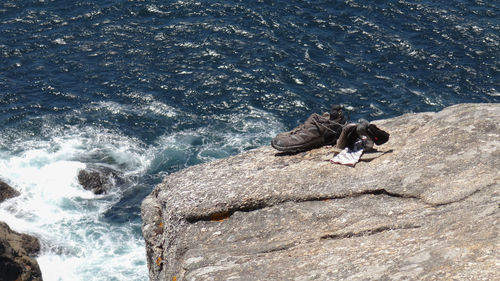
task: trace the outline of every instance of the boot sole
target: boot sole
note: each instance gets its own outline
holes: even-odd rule
[[[285,152],[301,152],[306,151],[323,146],[324,144],[325,143],[321,142],[310,144],[310,143],[306,145],[288,146],[287,147],[279,146],[273,143],[272,141],[271,146],[274,148],[280,151]]]

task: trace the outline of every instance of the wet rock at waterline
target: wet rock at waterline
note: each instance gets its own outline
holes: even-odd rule
[[[95,165],[89,165],[84,169],[80,170],[78,174],[78,182],[82,185],[84,189],[92,191],[95,194],[103,194],[109,192],[115,185],[124,183],[123,175],[119,172],[111,168],[105,166]]]
[[[447,108],[440,112],[412,114],[375,122],[377,126],[391,133],[391,140],[378,149],[389,152],[369,162],[360,162],[353,168],[335,165],[324,160],[331,150],[327,147],[293,155],[277,156],[276,151],[267,146],[224,159],[187,168],[166,177],[142,203],[143,235],[146,241],[150,280],[266,280],[499,280],[500,227],[500,124],[500,104],[464,104]]]
[[[7,199],[15,197],[19,195],[19,192],[17,191],[9,185],[4,182],[1,179],[0,181],[0,203]]]
[[[10,229],[10,227],[5,223],[0,221],[0,281],[42,281],[41,272],[38,264],[34,257],[40,252],[40,245],[39,240],[35,237],[25,234],[18,233]],[[4,182],[0,180],[0,203],[7,199],[15,197],[19,195],[19,192]]]
[[[5,281],[41,281],[42,279],[41,271],[37,262],[34,258],[40,250],[40,244],[37,238],[26,234],[21,234],[11,230],[6,223],[0,222],[0,280]]]

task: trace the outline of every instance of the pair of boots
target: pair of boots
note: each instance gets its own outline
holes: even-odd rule
[[[340,105],[333,105],[330,112],[322,115],[314,113],[302,124],[296,128],[288,132],[280,133],[272,140],[271,144],[275,149],[285,152],[299,152],[308,150],[326,145],[336,145],[337,148],[344,149],[346,146],[353,150],[355,142],[360,139],[367,150],[373,148],[373,143],[380,145],[389,140],[389,133],[382,130],[365,120],[360,121],[358,124],[347,124],[344,114]]]

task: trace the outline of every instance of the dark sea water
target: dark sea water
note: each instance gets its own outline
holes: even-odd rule
[[[314,112],[327,111],[332,103],[342,104],[353,122],[362,117],[369,120],[388,118],[411,112],[435,111],[457,103],[500,103],[500,1],[362,1],[163,1],[105,0],[101,1],[3,0],[0,4],[0,178],[22,192],[21,196],[3,203],[0,208],[0,220],[8,222],[15,230],[36,234],[42,241],[42,255],[38,258],[45,280],[147,280],[147,268],[141,231],[140,202],[165,175],[185,167],[232,155],[267,144],[276,133],[293,128]],[[107,165],[123,173],[130,180],[107,195],[95,195],[79,186],[76,173],[87,164]]]

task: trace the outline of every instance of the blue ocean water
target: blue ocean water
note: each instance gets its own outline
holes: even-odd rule
[[[342,103],[352,121],[362,118],[370,120],[392,117],[411,112],[436,111],[453,104],[468,102],[500,103],[500,8],[498,2],[478,0],[432,1],[379,1],[357,0],[333,1],[292,0],[286,1],[167,1],[111,0],[102,1],[4,0],[0,5],[0,177],[23,194],[0,205],[0,220],[8,222],[14,229],[34,234],[42,240],[42,255],[38,258],[45,280],[147,280],[147,268],[141,231],[140,202],[165,175],[185,167],[228,156],[267,144],[276,133],[293,128],[314,112],[327,111],[332,103]],[[122,172],[131,180],[106,195],[96,195],[82,189],[76,178],[78,170],[89,164],[103,164]]]

